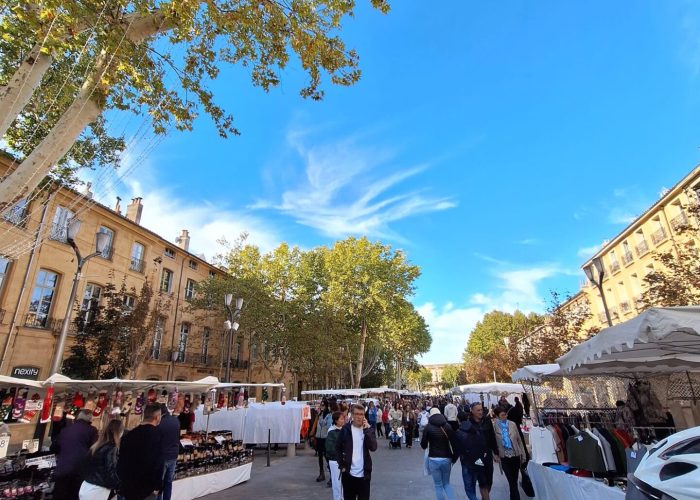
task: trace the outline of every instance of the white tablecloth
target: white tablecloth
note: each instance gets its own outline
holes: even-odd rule
[[[198,432],[203,432],[207,430],[207,418],[209,418],[209,422],[208,431],[228,431],[232,432],[234,440],[243,440],[245,422],[247,409],[221,410],[211,414],[208,416],[203,414],[203,408],[201,404],[195,412],[195,421],[193,425],[193,431]]]
[[[264,404],[254,403],[249,406],[246,416],[243,443],[268,443],[268,430],[270,430],[270,443],[299,443],[302,418],[302,409],[305,403],[288,402],[284,405],[278,402]]]
[[[190,500],[221,491],[246,481],[250,479],[252,467],[252,462],[235,468],[212,473],[180,479],[173,482],[172,500]]]
[[[582,478],[551,469],[531,461],[528,464],[527,470],[533,484],[537,500],[559,500],[563,499],[572,500],[624,500],[625,494],[620,488],[607,486],[603,483],[590,478]]]

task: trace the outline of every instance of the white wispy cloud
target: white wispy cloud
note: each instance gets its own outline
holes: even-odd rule
[[[352,234],[402,239],[391,230],[391,223],[420,214],[446,210],[458,206],[454,198],[430,196],[427,189],[401,189],[401,184],[424,173],[431,165],[427,163],[404,166],[392,165],[396,158],[396,152],[388,148],[367,146],[359,143],[367,138],[351,137],[325,144],[306,145],[307,134],[294,130],[288,136],[288,143],[297,153],[303,164],[303,180],[297,185],[287,189],[282,193],[280,201],[259,200],[249,208],[256,209],[271,209],[292,217],[296,222],[313,228],[330,237],[341,237]]]
[[[527,246],[532,245],[538,244],[539,240],[536,238],[527,238],[517,241],[518,244]]]
[[[594,246],[584,247],[580,248],[577,252],[577,256],[583,259],[588,259],[591,257],[600,250],[601,246],[602,245],[592,245]]]
[[[96,200],[114,209],[117,195],[121,198],[122,213],[126,213],[126,207],[133,197],[143,197],[143,212],[140,225],[174,243],[182,229],[188,229],[191,238],[190,251],[196,254],[202,254],[208,259],[225,250],[219,242],[222,238],[233,242],[241,233],[249,233],[248,241],[266,251],[276,247],[282,239],[277,230],[267,221],[246,209],[227,206],[222,203],[200,198],[192,199],[179,196],[174,188],[168,187],[160,175],[158,167],[159,160],[154,157],[139,162],[138,168],[134,169],[135,154],[127,152],[123,157],[121,170],[132,173],[123,177],[90,171],[82,173],[83,180],[92,182]]]
[[[457,363],[461,361],[463,351],[466,346],[469,333],[483,316],[484,312],[482,308],[476,307],[455,308],[451,302],[439,309],[433,302],[428,302],[416,308],[418,312],[423,316],[429,326],[433,341],[430,352],[421,357],[420,362],[424,364],[441,363]]]

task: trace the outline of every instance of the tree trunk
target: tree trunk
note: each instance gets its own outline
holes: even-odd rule
[[[30,100],[34,91],[39,85],[44,75],[52,63],[52,56],[40,52],[41,44],[36,44],[29,52],[6,86],[0,86],[0,137],[4,136],[11,124]]]
[[[361,382],[364,357],[365,346],[367,337],[367,324],[366,319],[363,318],[362,322],[360,346],[359,351],[356,370],[355,372],[356,376],[356,380],[354,383],[354,388],[359,388]]]
[[[77,97],[44,139],[16,169],[0,183],[0,210],[4,210],[35,189],[52,168],[68,151],[86,126],[97,119],[104,107],[103,97],[107,89],[97,88],[104,72],[109,70],[109,64],[115,59],[113,54],[103,54],[99,56],[92,73],[83,85]],[[120,25],[125,31],[125,38],[136,44],[158,33],[166,31],[171,28],[162,13],[158,12],[145,16],[139,14],[129,19],[127,28]],[[4,115],[0,114],[0,118],[4,121]]]

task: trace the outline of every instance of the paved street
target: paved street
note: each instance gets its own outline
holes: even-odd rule
[[[312,450],[297,450],[297,456],[290,458],[284,457],[284,451],[280,449],[277,455],[272,455],[271,466],[267,468],[264,452],[257,451],[250,481],[227,490],[204,497],[209,500],[236,498],[256,498],[265,499],[282,498],[292,500],[331,499],[331,490],[323,483],[315,483],[318,473],[317,460]],[[386,440],[379,438],[377,453],[373,454],[372,498],[387,500],[406,498],[435,499],[431,478],[423,475],[422,468],[423,452],[417,442],[412,449],[390,450]],[[491,499],[496,500],[509,500],[508,487],[504,476],[496,469]],[[460,466],[458,462],[453,469],[451,482],[455,490],[457,499],[466,499],[462,482]],[[528,499],[521,491],[521,499]]]

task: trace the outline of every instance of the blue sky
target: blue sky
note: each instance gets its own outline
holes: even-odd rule
[[[579,267],[601,241],[613,236],[698,163],[700,136],[700,6],[691,2],[638,2],[634,4],[609,2],[449,2],[437,8],[429,2],[394,1],[390,15],[382,16],[360,0],[357,15],[346,23],[345,40],[359,51],[364,78],[352,88],[327,88],[326,99],[319,103],[300,99],[303,74],[294,64],[282,74],[283,84],[268,94],[250,86],[246,70],[228,67],[213,86],[220,102],[233,112],[242,135],[222,141],[206,118],[199,119],[194,133],[174,133],[157,143],[138,135],[124,162],[134,170],[120,182],[101,184],[96,191],[111,206],[115,197],[144,196],[144,225],[172,240],[183,227],[191,231],[193,250],[210,256],[217,252],[216,240],[246,231],[265,249],[284,241],[307,248],[355,233],[382,240],[406,251],[410,260],[423,269],[414,302],[429,323],[434,342],[423,363],[459,362],[469,331],[490,308],[541,310],[550,289],[576,292],[583,275]],[[138,122],[119,118],[114,126],[134,129]]]

